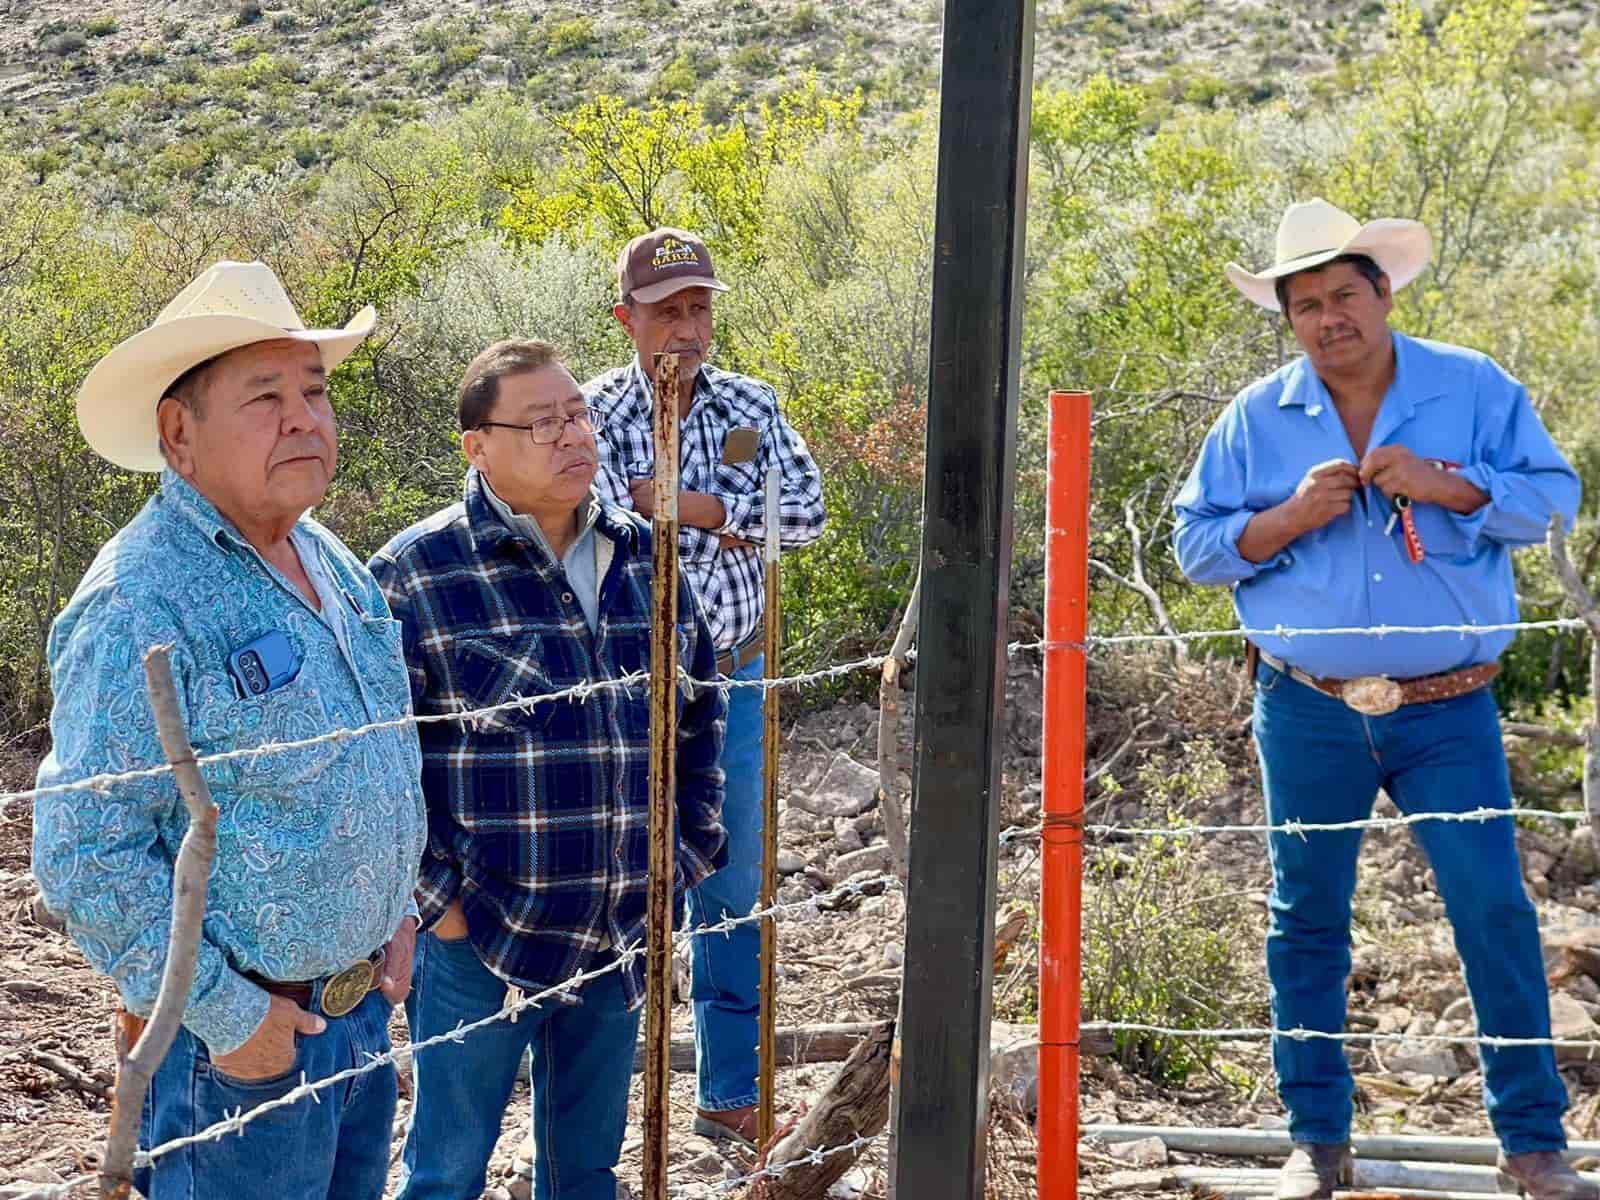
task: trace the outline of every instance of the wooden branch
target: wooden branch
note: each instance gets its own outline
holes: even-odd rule
[[[1600,705],[1600,606],[1574,567],[1568,554],[1562,516],[1557,512],[1551,516],[1548,537],[1548,545],[1553,567],[1570,601],[1591,633],[1590,690],[1591,716],[1584,733],[1585,745],[1582,784],[1584,804],[1594,830],[1596,821],[1600,821],[1600,718],[1592,706]]]
[[[1573,747],[1585,745],[1584,735],[1571,731],[1525,722],[1502,721],[1502,735],[1551,742],[1558,745]]]
[[[895,1029],[894,1022],[883,1022],[857,1046],[820,1098],[791,1131],[766,1153],[762,1167],[774,1168],[792,1165],[782,1174],[761,1179],[750,1194],[752,1200],[817,1200],[846,1172],[860,1155],[860,1149],[835,1153],[815,1162],[804,1161],[811,1153],[849,1143],[861,1137],[876,1135],[888,1119],[891,1047]]]
[[[112,1088],[102,1073],[92,1075],[59,1056],[28,1045],[23,1050],[23,1056],[28,1061],[54,1073],[78,1090],[101,1099],[110,1099]]]
[[[144,659],[147,688],[162,746],[189,814],[189,824],[174,864],[174,899],[167,953],[154,1010],[136,1045],[119,1067],[106,1150],[98,1179],[102,1200],[124,1200],[132,1194],[132,1167],[144,1097],[179,1028],[193,978],[201,938],[208,880],[216,849],[217,808],[197,764],[182,717],[169,663],[170,646],[151,647]]]
[[[909,820],[897,786],[900,766],[899,741],[899,678],[905,667],[910,646],[917,630],[921,580],[920,573],[912,588],[895,638],[883,667],[880,685],[877,760],[880,802],[892,868],[903,885],[907,880],[909,851]]]

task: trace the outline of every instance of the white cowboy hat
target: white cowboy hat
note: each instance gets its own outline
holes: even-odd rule
[[[1361,254],[1372,258],[1389,278],[1392,290],[1398,291],[1422,273],[1431,257],[1432,239],[1425,226],[1414,220],[1395,218],[1377,219],[1364,224],[1321,198],[1294,204],[1287,209],[1277,230],[1274,265],[1256,274],[1234,263],[1226,264],[1226,276],[1240,292],[1254,303],[1272,312],[1280,311],[1274,282],[1279,278],[1316,267],[1344,255]]]
[[[157,408],[162,395],[184,372],[225,352],[262,341],[289,338],[318,344],[327,371],[342,362],[372,330],[377,314],[369,304],[341,330],[306,329],[279,280],[266,264],[221,261],[208,268],[165,307],[150,327],[120,342],[91,369],[78,392],[77,413],[80,430],[91,449],[111,462],[132,471],[158,472],[166,465],[159,446]]]

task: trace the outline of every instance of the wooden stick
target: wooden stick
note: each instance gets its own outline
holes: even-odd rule
[[[1572,563],[1567,551],[1562,516],[1557,512],[1551,516],[1548,537],[1548,546],[1555,571],[1569,599],[1588,627],[1591,635],[1591,718],[1584,732],[1585,745],[1582,787],[1585,809],[1592,823],[1600,820],[1600,706],[1600,671],[1600,606]]]
[[[921,582],[920,573],[910,593],[894,642],[882,667],[879,696],[879,724],[877,754],[880,802],[892,867],[903,885],[907,880],[909,845],[909,822],[897,787],[900,762],[899,727],[899,679],[907,664],[909,649],[917,631]]]
[[[760,922],[760,941],[758,1145],[767,1145],[775,1129],[776,924],[770,915]],[[775,687],[764,691],[763,764],[763,851],[760,905],[765,910],[775,903],[777,880],[777,791],[779,756],[779,695]],[[765,674],[770,677],[779,676],[781,603],[780,576],[780,470],[774,466],[767,472],[764,516],[765,526],[765,615],[764,638]]]
[[[174,864],[174,899],[167,953],[154,1010],[138,1041],[119,1069],[104,1160],[98,1177],[103,1200],[125,1200],[132,1192],[132,1168],[144,1098],[153,1076],[177,1033],[193,979],[202,930],[208,880],[215,853],[217,809],[196,760],[183,721],[169,662],[169,645],[152,647],[144,657],[146,683],[161,742],[191,819]]]
[[[647,923],[644,1102],[643,1193],[645,1200],[666,1200],[670,1095],[672,906],[675,876],[674,823],[678,672],[677,618],[679,435],[679,362],[677,354],[655,355],[653,593],[650,698],[651,746],[649,765],[650,806]]]

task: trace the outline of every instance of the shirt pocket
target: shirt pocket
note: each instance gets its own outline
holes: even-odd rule
[[[313,782],[327,771],[344,750],[344,743],[331,740],[296,746],[326,734],[333,728],[316,676],[307,663],[292,681],[263,694],[199,708],[203,714],[194,731],[197,749],[202,755],[263,747],[262,753],[241,755],[214,765],[238,788],[276,791]],[[232,692],[232,681],[224,678],[214,690]]]
[[[468,724],[469,732],[476,735],[503,736],[543,735],[550,723],[556,701],[545,701],[512,707],[513,702],[559,691],[539,657],[540,640],[535,635],[513,636],[488,636],[458,640],[453,653],[457,686],[472,709],[501,709],[474,717]]]
[[[411,689],[401,636],[401,623],[396,619],[362,615],[357,622],[352,639],[352,652],[361,677],[365,680],[378,706],[380,720],[390,720],[409,715],[411,711]]]

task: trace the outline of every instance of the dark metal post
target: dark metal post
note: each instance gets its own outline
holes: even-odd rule
[[[1000,747],[999,715],[1005,679],[1015,466],[1015,438],[1033,31],[1033,0],[947,0],[945,12],[920,619],[916,694],[915,799],[910,862],[901,1038],[902,1061],[895,1188],[899,1200],[979,1200],[984,1191]]]

